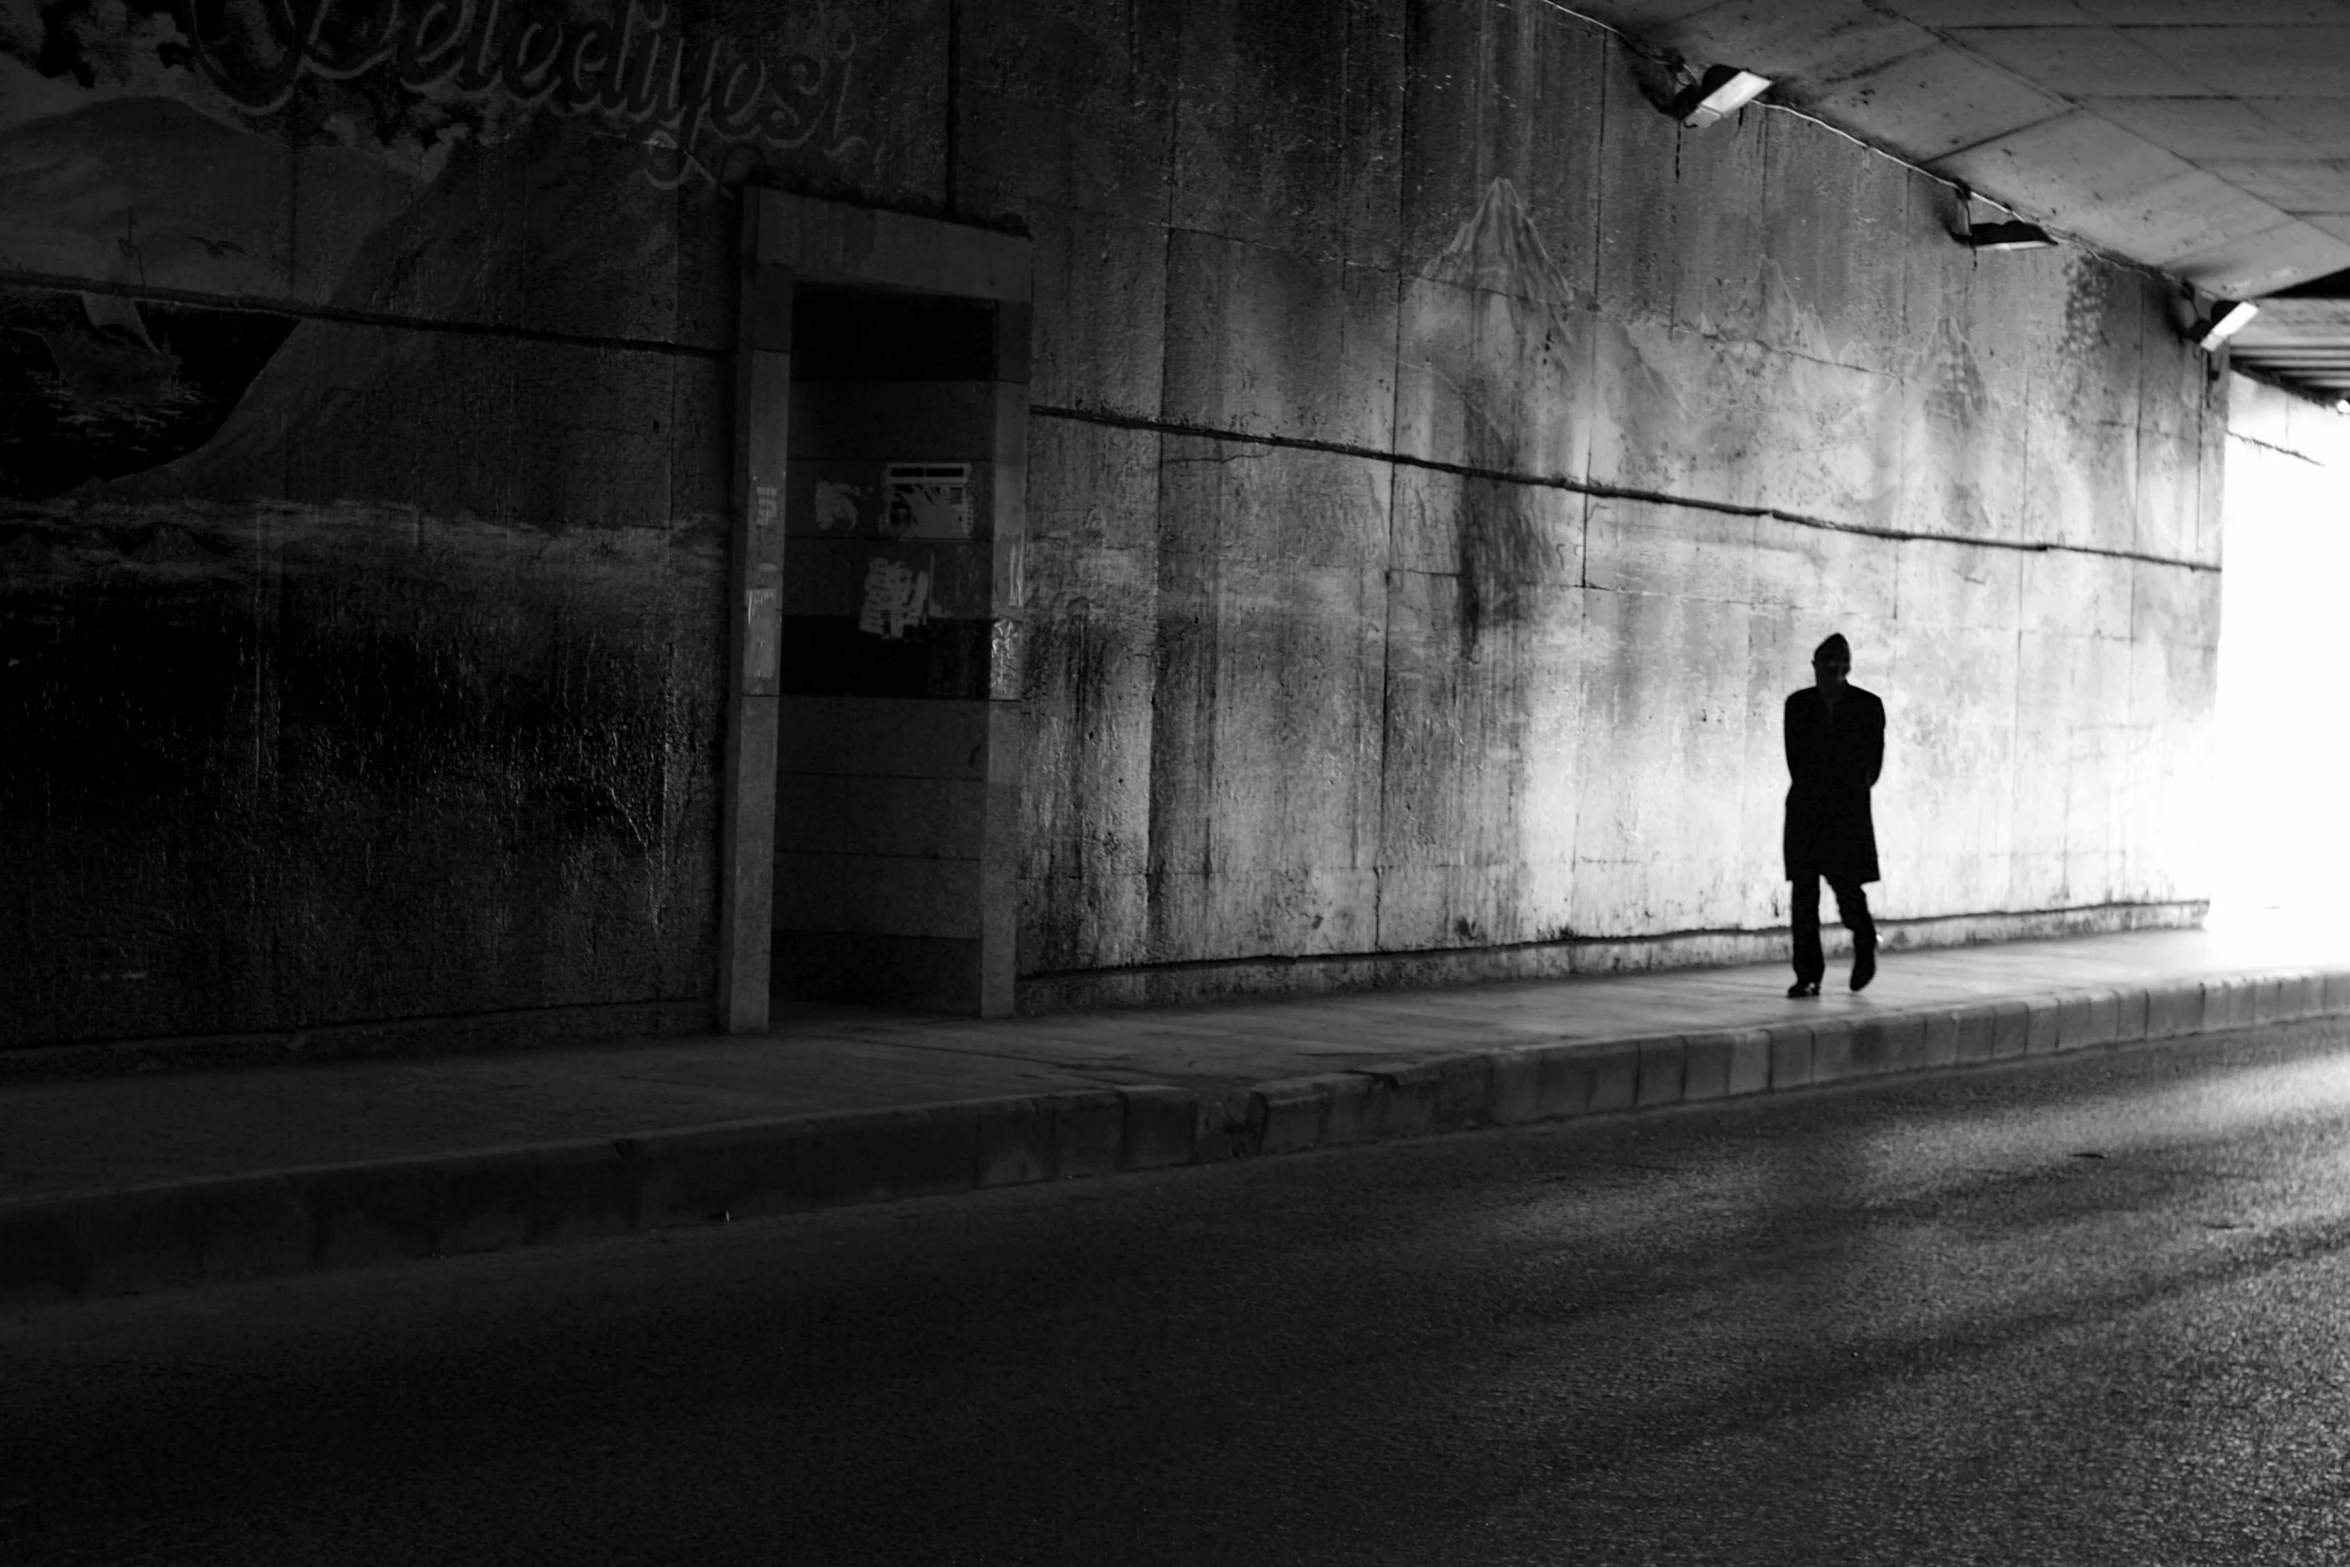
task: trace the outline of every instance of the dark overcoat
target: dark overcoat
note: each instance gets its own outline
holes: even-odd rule
[[[1791,784],[1787,797],[1783,848],[1786,876],[1791,880],[1808,875],[1865,883],[1880,879],[1869,792],[1881,773],[1885,719],[1882,701],[1867,690],[1847,685],[1833,711],[1815,686],[1793,692],[1785,702],[1784,739]]]

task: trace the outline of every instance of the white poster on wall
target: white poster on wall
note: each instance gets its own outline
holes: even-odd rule
[[[884,465],[886,513],[881,530],[884,536],[897,538],[968,539],[973,535],[971,463],[894,462]]]

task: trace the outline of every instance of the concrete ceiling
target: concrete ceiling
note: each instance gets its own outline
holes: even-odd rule
[[[1617,28],[1648,52],[1678,54],[1696,68],[1724,62],[1773,78],[1772,96],[2080,241],[2187,281],[2212,296],[2260,299],[2262,312],[2232,343],[2235,361],[2333,397],[2350,393],[2350,276],[2350,210],[2350,0],[1594,0],[1571,0],[1571,9]]]

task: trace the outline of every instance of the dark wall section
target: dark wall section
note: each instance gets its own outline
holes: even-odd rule
[[[0,287],[0,463],[0,499],[41,501],[88,482],[138,473],[193,452],[210,440],[296,324],[293,317],[273,312],[203,308],[57,290]]]
[[[712,964],[737,188],[756,171],[891,200],[936,193],[944,35],[932,4],[573,6],[551,1],[450,11],[330,0],[307,48],[287,36],[284,12],[238,0],[106,9],[57,0],[0,25],[0,429],[0,952],[0,1046],[261,1031],[536,1008],[621,1007],[629,1026],[704,1025]]]
[[[486,523],[462,537],[377,508],[344,507],[330,522],[274,509],[83,510],[69,522],[19,513],[3,525],[9,570],[0,603],[8,666],[0,691],[0,849],[16,892],[0,908],[0,942],[29,961],[8,965],[0,1006],[15,1041],[238,1031],[546,1004],[630,1001],[694,992],[710,936],[708,755],[715,659],[704,627],[713,553],[700,538],[523,539]]]

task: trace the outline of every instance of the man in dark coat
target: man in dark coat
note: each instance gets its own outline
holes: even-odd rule
[[[1882,766],[1885,715],[1876,695],[1847,683],[1851,652],[1842,634],[1831,634],[1813,654],[1815,685],[1791,693],[1784,706],[1784,742],[1792,783],[1787,797],[1783,848],[1786,877],[1792,883],[1791,914],[1795,979],[1789,997],[1817,996],[1825,968],[1819,930],[1819,882],[1824,877],[1835,894],[1841,919],[1854,938],[1851,989],[1863,990],[1875,974],[1876,935],[1863,886],[1880,878],[1869,798]]]

